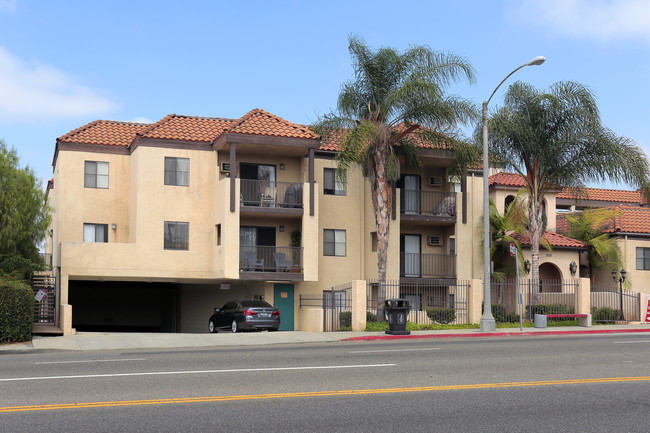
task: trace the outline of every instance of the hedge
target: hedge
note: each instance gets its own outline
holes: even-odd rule
[[[428,318],[433,321],[442,324],[448,324],[454,322],[456,317],[454,308],[434,307],[428,307],[426,311]]]
[[[34,316],[34,294],[29,284],[24,281],[13,281],[5,279],[0,279],[0,343],[27,341],[31,341]]]

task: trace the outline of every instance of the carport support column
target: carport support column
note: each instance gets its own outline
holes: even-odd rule
[[[364,331],[366,327],[366,312],[367,308],[366,299],[366,280],[352,280],[351,295],[352,324],[352,331],[359,332]]]
[[[66,273],[60,272],[59,277],[59,309],[59,326],[64,335],[72,335],[72,306],[68,303],[69,293],[69,277]]]

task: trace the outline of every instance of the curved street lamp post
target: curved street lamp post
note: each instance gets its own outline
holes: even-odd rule
[[[520,69],[526,66],[541,65],[546,59],[542,56],[537,56],[514,70],[504,78],[494,90],[488,99],[483,102],[482,109],[483,172],[483,221],[484,231],[483,236],[484,242],[484,283],[483,314],[480,320],[480,328],[482,332],[491,331],[495,331],[495,320],[492,314],[491,307],[491,291],[490,278],[491,274],[490,257],[489,213],[489,174],[488,151],[488,129],[487,125],[488,105],[491,99],[502,84],[512,75]]]

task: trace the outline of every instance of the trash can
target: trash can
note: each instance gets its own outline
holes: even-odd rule
[[[389,329],[385,331],[386,334],[397,335],[409,335],[411,332],[406,330],[407,317],[410,309],[408,300],[404,299],[389,299],[384,302],[384,308],[389,324]]]

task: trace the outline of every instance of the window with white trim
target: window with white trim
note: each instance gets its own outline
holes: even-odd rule
[[[109,166],[108,162],[92,161],[85,161],[84,174],[84,187],[89,188],[96,188],[107,189],[109,186]]]
[[[346,256],[346,230],[324,229],[323,236],[323,254],[326,256]]]
[[[164,163],[165,167],[164,178],[164,185],[189,186],[189,158],[165,157]]]
[[[176,222],[164,221],[164,249],[169,250],[189,250],[189,222]]]
[[[108,242],[108,224],[101,224],[83,223],[83,242],[101,242],[105,243]]]
[[[346,184],[338,180],[336,176],[336,169],[332,168],[324,168],[324,172],[323,181],[324,188],[323,195],[346,195]]]

